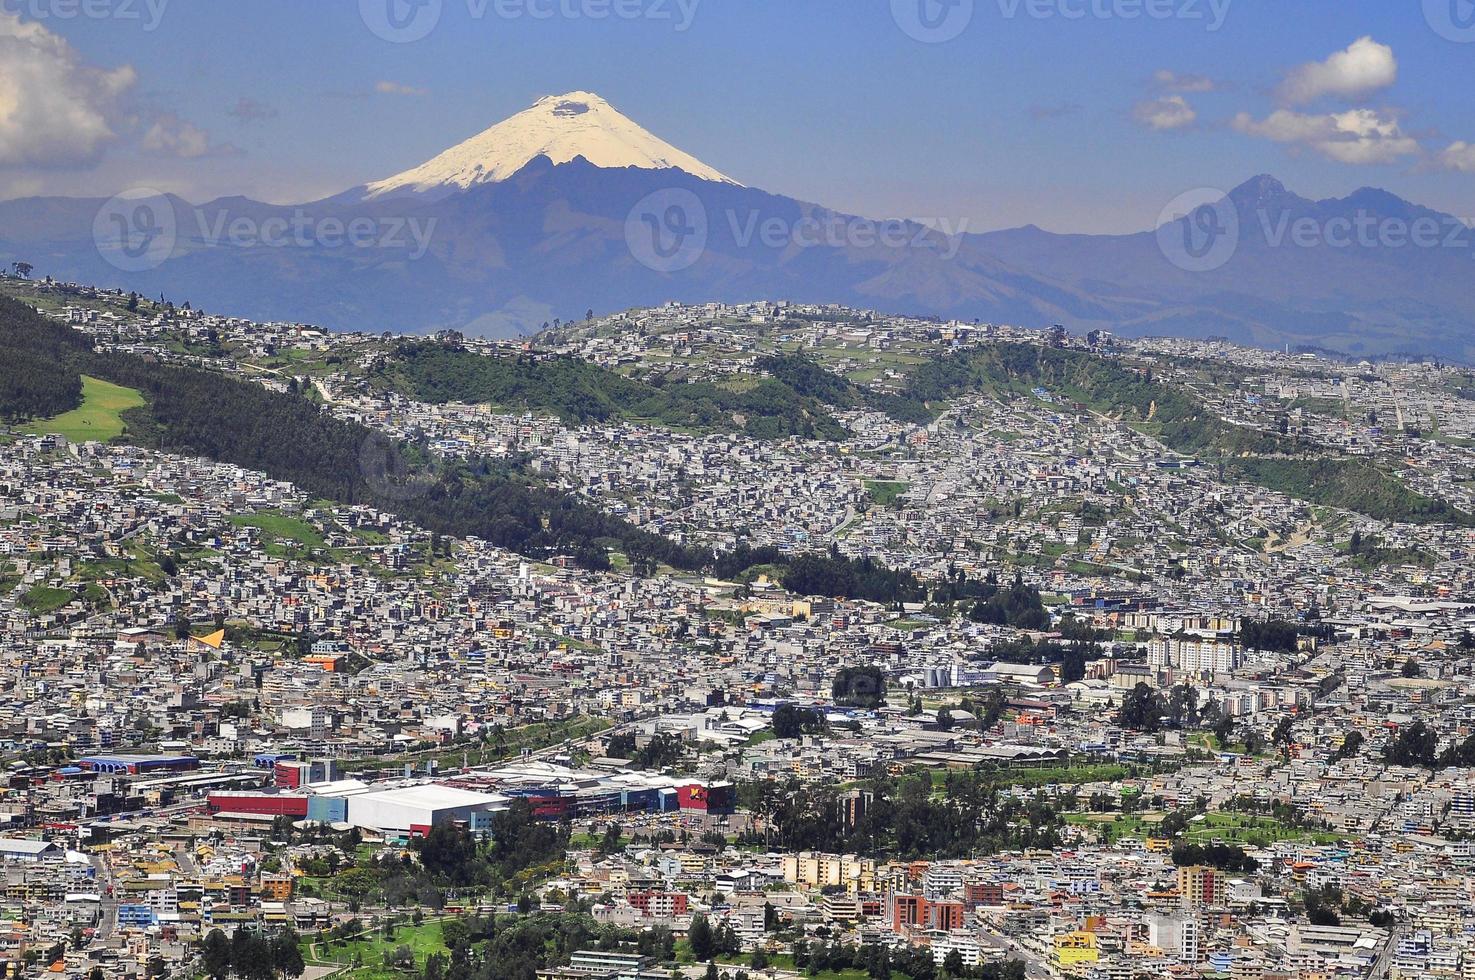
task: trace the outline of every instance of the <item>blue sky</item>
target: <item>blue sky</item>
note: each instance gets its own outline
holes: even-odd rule
[[[199,199],[236,192],[276,201],[309,200],[411,167],[550,93],[591,90],[661,137],[744,183],[866,215],[966,219],[974,231],[1033,222],[1060,231],[1129,231],[1152,227],[1165,203],[1190,188],[1227,188],[1265,171],[1307,196],[1323,198],[1373,184],[1461,216],[1475,216],[1475,29],[1465,34],[1448,13],[1475,12],[1470,0],[978,0],[941,22],[946,41],[919,41],[918,0],[445,0],[433,29],[421,40],[392,44],[371,31],[357,0],[0,0],[0,91],[23,86],[24,117],[0,95],[0,196],[45,193],[106,195],[141,184]],[[6,79],[7,44],[39,60],[36,71]],[[597,16],[619,5],[635,17]]]

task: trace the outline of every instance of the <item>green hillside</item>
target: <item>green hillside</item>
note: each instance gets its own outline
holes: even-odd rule
[[[674,381],[663,386],[636,380],[576,358],[523,355],[485,356],[434,341],[400,344],[376,375],[382,382],[412,398],[434,404],[451,402],[482,403],[505,409],[547,413],[573,424],[618,420],[651,422],[669,427],[705,431],[741,431],[758,439],[797,437],[830,440],[845,439],[847,432],[825,407],[829,403],[772,376],[735,376],[730,383]]]

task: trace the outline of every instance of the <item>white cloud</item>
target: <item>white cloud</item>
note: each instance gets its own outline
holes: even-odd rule
[[[379,94],[409,96],[423,96],[428,94],[428,89],[415,87],[388,80],[381,80],[375,84],[375,91]]]
[[[1215,80],[1204,75],[1191,73],[1181,74],[1168,69],[1161,69],[1154,73],[1153,82],[1157,87],[1169,91],[1188,93],[1204,93],[1216,91],[1220,87]]]
[[[1475,145],[1465,141],[1456,141],[1439,154],[1437,158],[1438,164],[1446,169],[1468,173],[1475,173]]]
[[[1281,101],[1293,105],[1304,105],[1326,96],[1355,99],[1393,85],[1397,79],[1398,65],[1392,48],[1365,36],[1355,41],[1346,49],[1335,53],[1323,61],[1303,65],[1289,72],[1278,91]]]
[[[1404,134],[1396,118],[1388,114],[1369,109],[1357,109],[1331,114],[1305,114],[1283,109],[1274,112],[1266,119],[1257,121],[1247,113],[1238,114],[1231,125],[1244,134],[1281,143],[1307,146],[1331,160],[1346,164],[1389,164],[1405,157],[1418,155],[1421,151],[1418,141]]]
[[[1193,124],[1197,119],[1197,111],[1181,95],[1171,95],[1160,99],[1149,100],[1139,103],[1134,109],[1134,117],[1140,123],[1154,130],[1165,131],[1180,129]]]
[[[35,22],[24,22],[5,5],[0,3],[0,166],[58,167],[96,164],[106,146],[116,138],[114,126],[119,100],[137,82],[137,74],[130,65],[106,71],[86,64],[76,50],[64,39]]]
[[[185,159],[196,159],[209,156],[237,155],[240,151],[230,144],[214,145],[208,132],[172,113],[166,113],[158,117],[144,135],[141,144],[142,148],[148,152]]]

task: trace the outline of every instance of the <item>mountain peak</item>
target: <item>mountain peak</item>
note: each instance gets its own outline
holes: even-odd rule
[[[1343,200],[1342,204],[1376,210],[1383,213],[1398,214],[1414,210],[1424,210],[1393,193],[1381,188],[1366,186],[1355,191]]]
[[[415,168],[365,187],[365,196],[372,198],[401,193],[448,193],[509,178],[541,155],[556,165],[581,156],[598,168],[678,169],[701,179],[731,184],[736,182],[648,132],[593,92],[577,91],[541,98],[528,108]]]
[[[1269,174],[1262,174],[1251,178],[1229,192],[1228,197],[1236,203],[1254,205],[1280,200],[1290,195],[1283,183]]]
[[[537,100],[532,108],[547,108],[557,116],[569,117],[585,114],[595,107],[612,109],[608,102],[594,92],[577,91],[555,96],[546,96]]]

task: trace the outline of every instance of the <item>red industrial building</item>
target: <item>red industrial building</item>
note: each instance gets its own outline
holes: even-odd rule
[[[306,818],[308,813],[308,797],[299,794],[256,792],[213,792],[208,795],[208,809],[212,815],[240,813],[264,816],[285,816],[297,820]]]

